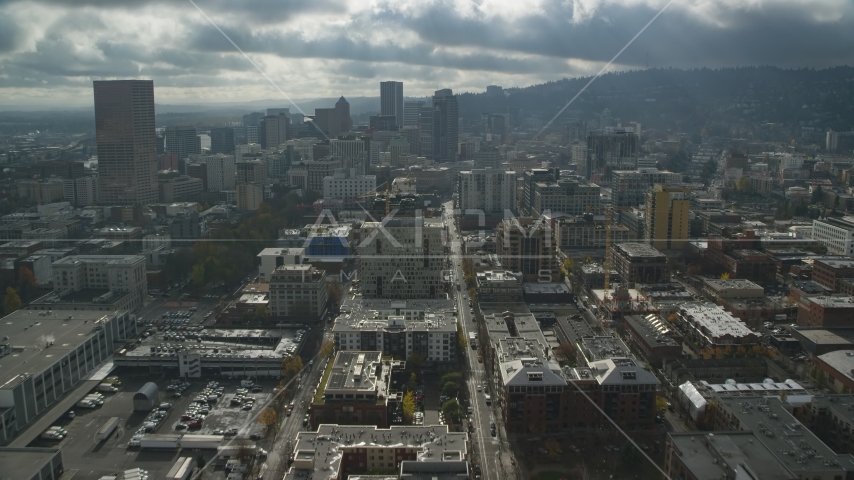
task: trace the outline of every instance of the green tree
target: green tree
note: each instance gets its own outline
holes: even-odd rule
[[[464,414],[463,409],[456,399],[451,399],[442,404],[441,409],[446,422],[450,421],[455,424],[460,425]]]
[[[421,367],[423,366],[424,360],[420,354],[416,353],[413,353],[408,357],[406,367],[410,370],[416,372],[420,371]]]
[[[746,193],[751,191],[751,186],[749,178],[746,176],[741,176],[736,183],[736,189],[740,192]]]
[[[621,459],[623,464],[628,468],[633,468],[637,467],[640,463],[642,459],[639,451],[631,443],[627,442],[623,446],[621,450]]]
[[[460,384],[456,382],[450,381],[442,384],[442,393],[450,397],[455,397],[458,393],[460,388]]]
[[[256,318],[261,319],[265,319],[269,318],[269,314],[266,305],[261,304],[257,306],[255,310],[255,314]]]
[[[412,372],[409,377],[407,381],[405,386],[405,390],[408,392],[414,391],[416,389],[417,385],[417,377],[415,372]]]
[[[198,287],[205,285],[206,276],[206,272],[204,263],[195,265],[192,269],[191,280],[194,285]]]
[[[457,343],[458,349],[461,353],[466,351],[468,346],[468,340],[464,331],[463,330],[461,322],[457,322]],[[460,357],[462,358],[462,354]]]
[[[823,190],[821,185],[818,185],[813,191],[811,197],[811,203],[813,204],[820,203],[823,199]]]
[[[20,266],[18,270],[18,292],[23,301],[31,301],[38,291],[38,284],[32,270],[25,266]]]
[[[20,298],[16,290],[12,287],[7,287],[6,294],[4,301],[4,311],[7,315],[15,311],[21,307],[22,303]]]
[[[201,454],[196,457],[196,465],[199,470],[203,469],[205,465],[205,461],[203,456]]]
[[[404,395],[402,402],[402,411],[405,424],[411,424],[415,411],[415,399],[414,394],[411,390]]]
[[[656,406],[656,410],[659,414],[664,413],[667,409],[667,402],[665,398],[659,395],[656,395],[655,406]]]

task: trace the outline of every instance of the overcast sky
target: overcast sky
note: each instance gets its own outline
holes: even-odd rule
[[[523,86],[568,77],[596,74],[668,1],[664,0],[219,0],[193,0],[291,98],[379,95],[379,80],[403,80],[405,96],[426,96],[438,86],[460,92],[482,92],[486,85]],[[92,104],[92,79],[153,78],[157,103],[199,103],[284,98],[188,0],[3,0],[0,4],[0,105],[74,106]],[[676,0],[622,55],[610,70],[667,67],[770,65],[785,67],[854,65],[854,3],[850,0]]]

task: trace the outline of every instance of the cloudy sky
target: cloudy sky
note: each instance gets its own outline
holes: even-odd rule
[[[74,106],[91,104],[92,79],[127,78],[153,78],[157,103],[229,102],[284,97],[204,16],[211,18],[290,98],[378,95],[379,80],[403,80],[405,96],[430,95],[437,85],[456,91],[483,91],[486,85],[523,86],[567,77],[596,74],[669,0],[195,0],[199,10],[188,0],[3,0],[0,4],[0,105],[27,105]],[[609,68],[615,70],[655,67],[680,67],[760,65],[823,67],[854,63],[854,3],[850,0],[673,0],[666,10]]]

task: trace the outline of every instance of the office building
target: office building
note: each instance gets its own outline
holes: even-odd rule
[[[403,372],[403,362],[394,362],[382,358],[382,351],[338,351],[335,356],[330,373],[325,384],[320,384],[318,390],[309,407],[310,425],[330,424],[355,425],[367,425],[385,428],[389,426],[400,400],[391,389],[393,368],[399,369],[398,376]]]
[[[91,175],[73,178],[63,179],[63,199],[75,206],[87,206],[100,201],[98,175]]]
[[[234,190],[236,183],[236,164],[234,155],[215,154],[213,155],[201,157],[201,161],[205,162],[205,172],[207,176],[207,191],[212,192],[218,192]]]
[[[179,171],[183,160],[194,154],[201,154],[201,142],[200,138],[197,134],[195,127],[189,126],[168,126],[165,132],[165,152],[171,154],[177,155],[179,162]]]
[[[383,222],[366,222],[362,224],[361,239],[356,248],[360,256],[360,275],[362,294],[366,298],[411,299],[435,299],[443,295],[444,289],[442,270],[444,261],[442,239],[443,226],[440,220],[419,217],[389,219]]]
[[[138,255],[123,256],[119,255],[72,255],[52,263],[54,292],[61,297],[83,291],[89,300],[105,292],[110,296],[103,301],[108,301],[114,296],[118,296],[122,293],[127,294],[131,302],[128,309],[133,310],[141,306],[148,293],[145,263],[145,257]],[[64,302],[71,301],[64,298]]]
[[[15,183],[17,190],[18,196],[38,205],[47,204],[62,201],[64,197],[64,180],[56,177],[47,179],[19,180]]]
[[[812,237],[823,245],[827,247],[829,254],[854,256],[854,217],[850,216],[840,217],[826,217],[814,220],[813,224]]]
[[[336,169],[332,176],[323,177],[323,186],[322,191],[324,199],[331,199],[342,200],[346,204],[353,204],[360,201],[359,199],[375,192],[377,188],[375,175],[358,175],[354,169]]]
[[[561,213],[572,215],[582,215],[589,212],[599,212],[601,208],[601,189],[598,185],[588,182],[581,177],[569,179],[565,178],[554,182],[535,182],[532,186],[532,198],[530,209],[533,214],[541,215]]]
[[[236,184],[247,183],[263,183],[267,181],[266,165],[264,161],[260,160],[246,160],[235,163],[236,179]]]
[[[524,281],[543,281],[550,282],[557,281],[559,273],[556,257],[556,244],[553,231],[549,223],[541,218],[523,217],[505,219],[500,222],[496,230],[496,252],[502,266],[511,273],[521,273]]]
[[[657,283],[669,281],[670,277],[669,263],[666,256],[650,245],[639,243],[623,243],[612,246],[613,264],[615,270],[623,281],[639,283]]]
[[[612,170],[636,168],[636,163],[639,150],[638,138],[632,129],[620,129],[611,128],[587,133],[587,155],[584,170],[588,179],[595,174],[603,175],[608,179]]]
[[[277,248],[264,248],[257,256],[259,264],[258,272],[260,280],[268,283],[272,272],[282,265],[302,265],[305,257],[306,249],[298,247],[288,248]]]
[[[52,311],[18,310],[4,317],[0,330],[0,338],[10,338],[15,343],[0,342],[0,443],[6,444],[37,418],[52,408],[68,392],[74,389],[124,344],[125,339],[133,338],[136,333],[136,321],[127,311]],[[99,381],[90,381],[93,389]],[[4,468],[13,466],[13,464],[3,464]],[[4,470],[4,477],[10,471]]]
[[[193,199],[203,192],[203,182],[201,179],[192,177],[185,175],[179,175],[174,173],[172,174],[158,176],[158,184],[160,201],[169,203],[182,200]]]
[[[484,113],[481,117],[481,134],[483,139],[489,143],[500,144],[506,136],[507,128],[506,116],[503,114],[496,114]]]
[[[234,128],[230,127],[221,127],[217,128],[211,128],[210,133],[211,142],[210,153],[213,154],[221,153],[228,154],[233,154],[235,150],[234,134],[235,136]]]
[[[397,131],[399,127],[396,123],[398,119],[393,115],[373,115],[369,117],[369,128],[374,130],[385,131]]]
[[[835,152],[838,147],[838,139],[839,135],[838,132],[834,132],[833,130],[828,130],[826,137],[826,143],[825,147],[827,152]]]
[[[432,156],[436,161],[452,162],[456,160],[458,141],[458,120],[459,114],[457,100],[451,89],[436,90],[433,97],[432,105]]]
[[[241,183],[236,186],[236,205],[238,210],[251,211],[257,211],[264,200],[264,185],[257,183]]]
[[[535,183],[552,183],[557,182],[560,177],[560,171],[558,168],[550,169],[545,169],[539,168],[537,169],[525,170],[523,174],[523,197],[520,202],[520,208],[527,211],[531,210],[534,200]]]
[[[288,120],[285,115],[268,115],[261,119],[259,126],[259,141],[263,149],[276,150],[280,145],[285,143],[287,139],[287,124]]]
[[[109,205],[156,203],[158,194],[156,178],[157,168],[153,80],[120,80],[116,81],[93,81],[94,93],[96,138],[99,172],[99,187],[102,202]]]
[[[303,323],[307,319],[315,321],[319,320],[323,317],[327,304],[327,288],[325,271],[318,269],[311,265],[289,265],[285,264],[278,267],[270,273],[269,278],[270,291],[269,312],[272,317],[299,317]]]
[[[730,345],[742,345],[751,346],[760,342],[761,336],[749,328],[744,322],[715,304],[688,303],[680,306],[677,315],[677,321],[687,335],[686,339],[694,342],[702,347],[719,348],[724,348]]]
[[[330,155],[334,157],[339,157],[343,159],[358,160],[363,159],[366,155],[365,141],[361,139],[350,138],[344,137],[345,138],[333,139],[330,140]]]
[[[451,478],[474,478],[468,472],[468,441],[466,432],[450,432],[448,425],[395,425],[387,429],[380,429],[374,426],[324,424],[317,426],[317,431],[301,432],[297,435],[294,450],[294,461],[282,480],[363,478],[368,474],[385,478],[447,480]],[[333,478],[330,472],[336,472]]]
[[[854,259],[847,257],[839,257],[823,256],[814,258],[813,263],[812,280],[832,292],[839,292],[843,290],[842,280],[849,278],[854,278]]]
[[[648,241],[653,247],[661,249],[682,249],[688,241],[689,237],[690,189],[686,188],[664,186],[656,184],[647,195],[646,208],[646,226],[645,233]]]
[[[646,203],[647,193],[656,183],[665,186],[681,183],[683,179],[682,174],[659,170],[655,168],[640,168],[636,170],[617,170],[612,173],[612,202],[615,207],[634,207]]]
[[[418,127],[419,123],[420,115],[425,103],[424,101],[404,101],[404,119],[403,126],[413,126]]]
[[[516,210],[516,172],[495,168],[486,168],[460,172],[457,184],[459,207],[464,214],[471,213],[498,214],[503,215],[506,210],[512,212]]]
[[[390,81],[380,82],[380,115],[385,116],[390,116],[394,117],[394,125],[401,128],[404,124],[403,82]]]
[[[336,318],[332,331],[336,349],[340,351],[379,350],[386,356],[392,356],[396,358],[409,358],[416,353],[430,366],[438,366],[444,369],[456,364],[458,356],[456,336],[457,322],[453,312],[453,302],[449,300],[399,300],[377,299],[346,299],[341,306],[341,315]]]
[[[562,251],[585,249],[604,249],[606,242],[606,228],[604,215],[585,214],[577,216],[563,216],[558,218],[554,227],[557,245]],[[611,241],[612,245],[628,242],[633,239],[630,235],[629,228],[623,225],[611,225]]]
[[[503,161],[502,155],[497,149],[486,147],[487,148],[482,148],[474,153],[473,159],[475,168],[500,168]]]

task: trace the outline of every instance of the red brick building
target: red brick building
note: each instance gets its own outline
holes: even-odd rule
[[[817,283],[835,292],[839,291],[840,286],[839,281],[844,278],[854,277],[854,260],[847,257],[825,257],[816,259],[813,261],[813,270],[812,279]]]
[[[726,238],[715,236],[709,237],[706,259],[720,266],[728,272],[733,279],[738,278],[761,282],[773,281],[777,272],[777,264],[774,258],[758,250],[760,241],[752,231],[747,231],[742,235],[736,238]]]
[[[854,297],[846,295],[816,295],[814,296],[802,296],[798,303],[798,324],[802,326],[835,327],[854,327]]]

